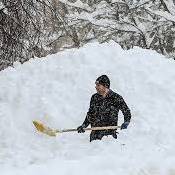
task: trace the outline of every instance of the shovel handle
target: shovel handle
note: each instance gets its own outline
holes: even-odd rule
[[[102,127],[96,127],[88,128],[84,128],[85,131],[92,130],[105,130],[112,129],[117,130],[117,129],[122,127],[119,126],[106,126]],[[67,132],[71,132],[76,131],[78,130],[74,128],[72,129],[66,129],[60,130],[56,130],[56,132],[60,133]]]

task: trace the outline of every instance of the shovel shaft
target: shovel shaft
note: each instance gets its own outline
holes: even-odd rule
[[[85,131],[92,130],[106,130],[111,129],[118,130],[116,129],[120,128],[120,126],[107,126],[103,127],[96,127],[88,128],[84,128]],[[72,129],[66,129],[60,130],[56,130],[56,132],[60,133],[67,132],[71,132],[76,131],[78,130],[74,128]]]

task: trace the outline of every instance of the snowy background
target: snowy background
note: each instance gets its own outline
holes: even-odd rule
[[[79,49],[74,49],[62,52],[39,59],[33,59],[23,64],[16,63],[14,68],[9,68],[0,72],[0,174],[3,175],[46,175],[50,174],[55,175],[75,175],[79,174],[112,175],[175,175],[175,170],[174,166],[175,160],[175,119],[174,115],[175,105],[175,62],[164,57],[153,51],[140,49],[136,47],[128,51],[123,51],[117,43],[112,42],[100,45],[95,42],[90,43]],[[123,96],[131,110],[132,116],[131,122],[127,130],[119,131],[118,141],[109,136],[100,141],[89,142],[89,131],[83,134],[79,134],[75,132],[61,134],[56,137],[50,137],[37,132],[32,124],[32,120],[36,119],[55,129],[75,128],[83,122],[88,109],[91,96],[95,91],[95,79],[102,74],[107,74],[111,80],[111,89]],[[120,112],[119,124],[123,123],[123,117]]]

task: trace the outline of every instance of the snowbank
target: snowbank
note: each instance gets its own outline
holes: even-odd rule
[[[129,175],[154,174],[172,175],[175,171],[174,165],[175,161],[175,130],[175,119],[174,114],[175,106],[175,102],[174,98],[175,94],[175,62],[166,59],[162,56],[153,51],[137,48],[127,51],[122,50],[118,44],[112,42],[104,44],[91,43],[79,49],[74,49],[66,51],[40,59],[34,59],[22,65],[16,63],[15,68],[8,68],[0,73],[0,159],[1,175],[24,175],[36,175],[60,174],[65,175],[69,174],[76,175],[80,173],[84,175],[89,174]],[[111,80],[111,88],[123,96],[131,110],[132,114],[132,121],[128,129],[124,131],[120,131],[117,141],[109,137],[104,138],[101,142],[97,141],[89,143],[89,133],[82,134],[74,133],[61,134],[54,138],[36,132],[32,124],[32,120],[36,119],[40,120],[51,127],[60,129],[67,128],[75,128],[82,123],[88,110],[90,97],[95,92],[94,83],[96,78],[102,74],[107,74]],[[120,113],[120,125],[123,121],[123,117]]]

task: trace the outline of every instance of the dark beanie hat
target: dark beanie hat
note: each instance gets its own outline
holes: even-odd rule
[[[96,83],[98,83],[108,88],[110,88],[110,81],[107,75],[102,75],[96,79]]]

